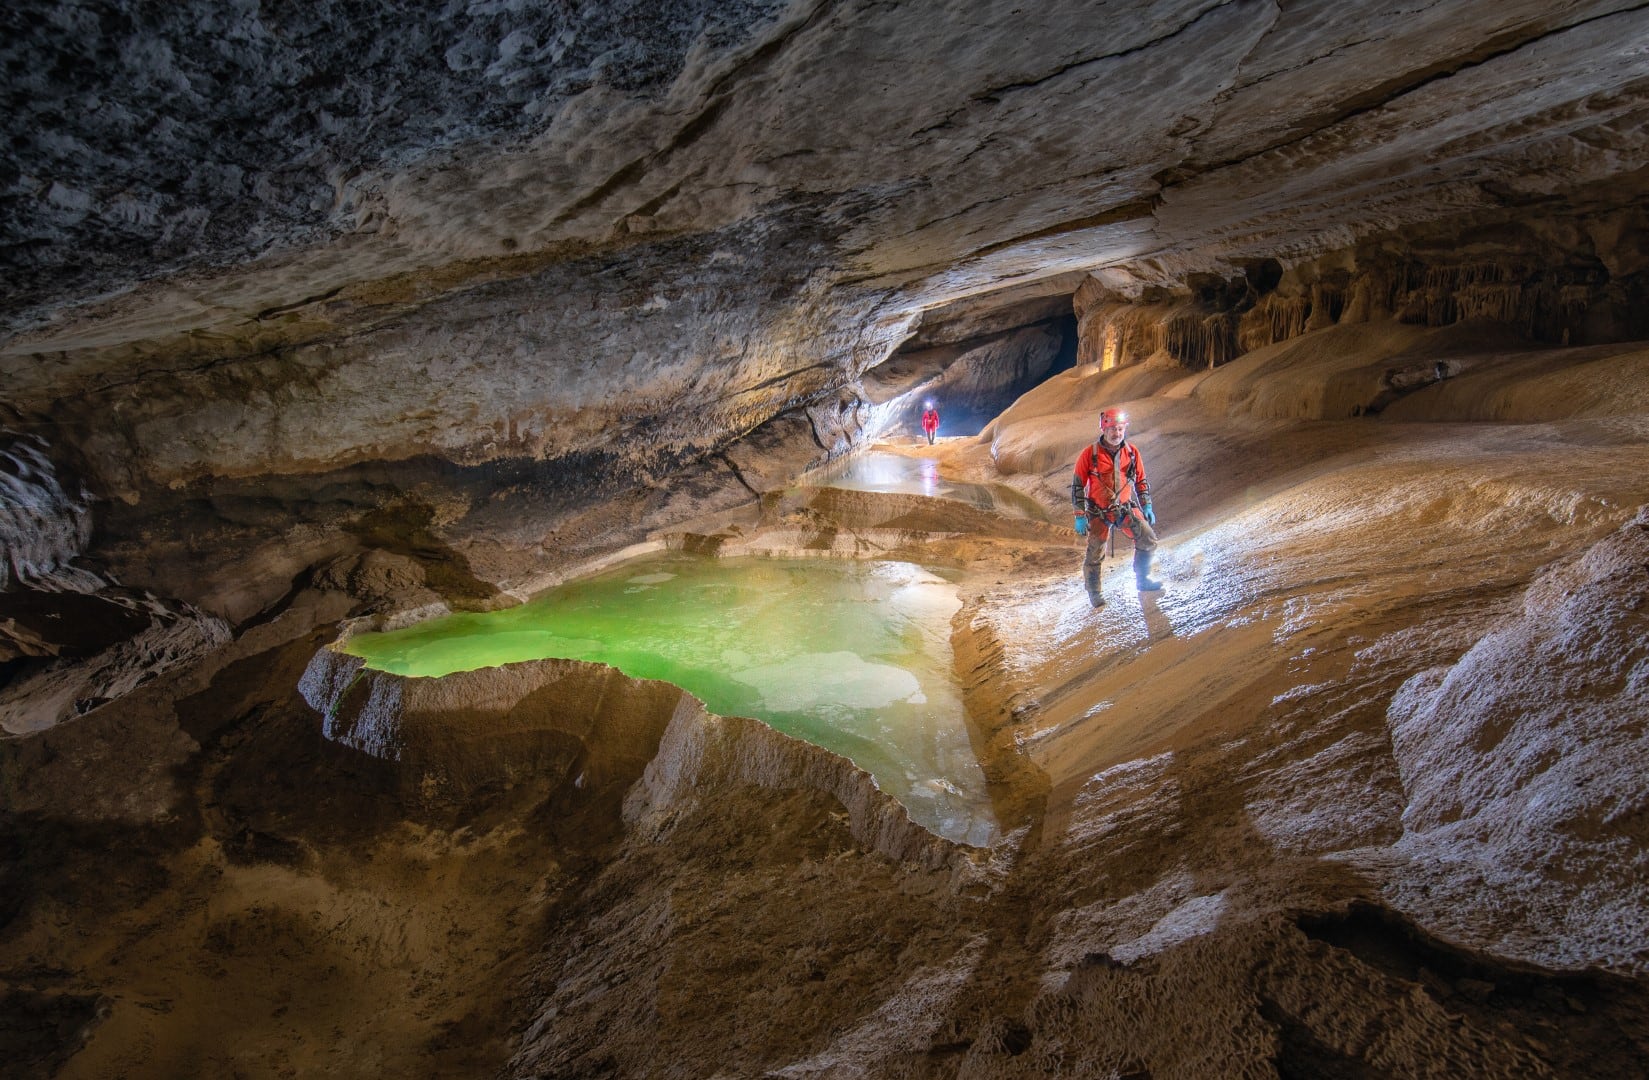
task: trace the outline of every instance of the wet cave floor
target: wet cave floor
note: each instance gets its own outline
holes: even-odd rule
[[[1157,412],[1162,595],[1135,593],[1124,552],[1106,566],[1107,607],[1091,611],[1075,573],[1080,548],[1060,522],[1062,468],[1004,474],[1015,433],[900,454],[932,457],[949,485],[1006,483],[1046,511],[1045,519],[904,491],[821,489],[776,500],[763,527],[727,532],[705,580],[651,567],[618,567],[603,588],[738,590],[714,576],[760,554],[763,573],[785,575],[789,556],[852,556],[886,590],[853,649],[812,642],[802,652],[882,664],[901,588],[944,625],[967,749],[984,773],[997,829],[987,845],[957,845],[923,831],[858,771],[663,684],[568,660],[511,665],[509,679],[472,671],[461,695],[407,698],[397,757],[376,756],[331,739],[296,689],[351,600],[312,590],[213,656],[58,729],[5,744],[3,1038],[12,1074],[38,1077],[748,1075],[1645,1075],[1649,1069],[1642,953],[1630,817],[1542,818],[1539,792],[1615,792],[1640,755],[1630,679],[1597,693],[1562,675],[1582,640],[1642,664],[1642,527],[1633,524],[1649,462],[1635,429],[1604,439],[1595,426],[1407,425],[1241,424],[1210,454],[1189,401]],[[743,700],[783,701],[799,680],[757,649],[718,638],[714,619],[665,634],[711,640]],[[817,622],[779,602],[756,637],[802,636]],[[1553,676],[1532,689],[1516,673],[1534,655]],[[1567,450],[1560,485],[1545,463],[1554,438]],[[890,682],[869,676],[843,685],[887,697]],[[1392,543],[1445,530],[1448,543]]]

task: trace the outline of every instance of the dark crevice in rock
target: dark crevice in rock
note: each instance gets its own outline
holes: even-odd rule
[[[293,578],[287,591],[281,596],[262,610],[234,625],[234,633],[238,637],[257,627],[269,624],[291,608],[294,602],[314,585],[316,567],[311,566],[304,569]]]
[[[964,217],[981,208],[995,205],[1012,200],[1016,200],[1021,196],[996,196],[971,202],[956,210],[937,216],[921,220],[910,229],[907,235],[917,234],[936,225]],[[1056,186],[1051,184],[1039,186],[1032,191],[1039,191],[1046,187]]]
[[[1333,112],[1334,119],[1322,127],[1327,127],[1358,115],[1375,110],[1430,84],[1519,51],[1549,38],[1559,36],[1584,26],[1636,11],[1649,9],[1649,4],[1640,4],[1594,15],[1553,29],[1546,29],[1530,35],[1517,27],[1484,42],[1473,52],[1463,57],[1455,57],[1412,72],[1405,72],[1355,97],[1342,102]]]
[[[344,286],[339,286],[323,293],[301,299],[291,303],[265,309],[258,312],[253,316],[255,321],[264,321],[274,317],[294,311],[313,304],[321,303],[336,297],[344,291]]]
[[[738,483],[746,489],[752,496],[760,498],[762,493],[752,486],[734,461],[726,453],[716,455],[716,458],[726,466]]]
[[[4,593],[5,620],[16,622],[9,629],[11,633],[30,632],[50,644],[52,657],[81,658],[92,656],[139,633],[154,621],[155,613],[142,594],[128,589],[111,587],[94,594],[69,591],[42,591],[25,588]]]
[[[1153,196],[1147,199],[1138,200],[1113,207],[1094,215],[1069,220],[1053,226],[980,247],[968,253],[967,258],[976,258],[1035,241],[1133,220],[1149,219],[1161,203],[1160,197]]]
[[[732,394],[725,395],[717,400],[726,401],[786,383],[810,372],[833,370],[833,365],[826,362],[820,362],[803,366],[740,388]],[[819,390],[819,394],[826,394],[835,388],[827,386]]]
[[[1241,82],[1218,95],[1212,100],[1211,104],[1217,106],[1232,98],[1272,80],[1304,69],[1331,59],[1340,54],[1364,45],[1385,40],[1381,38],[1362,38],[1336,47],[1321,55],[1312,57],[1307,63],[1297,68],[1292,68],[1271,72],[1261,78],[1247,82]],[[1262,37],[1256,46],[1263,43],[1266,38]]]
[[[409,556],[424,566],[429,586],[444,597],[456,599],[487,600],[497,595],[497,589],[474,575],[467,559],[436,535],[431,528],[434,518],[434,508],[408,500],[372,511],[345,527],[366,547]]]
[[[1063,175],[1043,183],[1029,185],[1013,195],[999,195],[977,200],[953,211],[922,220],[909,229],[904,235],[914,234],[938,224],[964,217],[982,208],[1008,202],[1021,202],[1050,191],[1057,192],[1064,191],[1074,182],[1088,181],[1100,177],[1109,177],[1115,170],[1106,168],[1098,171]],[[1102,213],[1108,213],[1117,208],[1113,207]]]
[[[95,1028],[109,1013],[111,1003],[99,995],[3,986],[10,978],[0,974],[0,1057],[7,1061],[6,1075],[14,1080],[46,1080],[80,1050]]]
[[[819,0],[811,11],[793,27],[760,46],[729,71],[720,76],[708,89],[707,97],[714,97],[723,93],[725,87],[734,82],[745,79],[766,69],[788,46],[805,32],[815,26],[829,13],[841,6],[841,0]]]
[[[632,217],[649,217],[678,194],[682,187],[682,181],[677,181],[660,194],[637,207],[628,214]]]
[[[1649,995],[1637,981],[1599,970],[1555,971],[1466,950],[1430,935],[1397,911],[1359,900],[1340,912],[1301,916],[1295,921],[1308,938],[1347,952],[1395,982],[1417,986],[1449,1010],[1469,1017],[1481,1029],[1519,1031],[1560,1075],[1649,1076]]]
[[[585,210],[604,202],[613,193],[627,187],[636,180],[655,171],[661,162],[677,151],[690,145],[710,129],[729,103],[725,99],[711,102],[687,123],[680,128],[665,147],[646,156],[633,160],[613,173],[596,187],[567,206],[553,221],[552,225],[561,225],[575,218]]]
[[[1390,1074],[1358,1058],[1336,1049],[1317,1036],[1312,1028],[1272,999],[1262,996],[1259,1001],[1259,1014],[1276,1029],[1278,1047],[1274,1063],[1280,1080],[1383,1080]]]
[[[990,87],[974,92],[970,97],[971,102],[995,106],[1005,97],[1026,90],[1038,88],[1078,70],[1109,61],[1141,53],[1161,45],[1183,34],[1214,12],[1242,0],[1221,0],[1210,5],[1182,24],[1149,40],[1118,51],[1104,53],[1070,62],[1044,74],[1020,81]],[[937,122],[913,133],[916,137],[952,126],[956,117],[966,112],[970,106],[964,106],[948,113]]]
[[[837,284],[842,287],[858,285],[886,285],[893,282],[909,282],[930,274],[944,271],[973,260],[1028,243],[1124,222],[1151,218],[1161,203],[1161,196],[1154,195],[1149,198],[1117,205],[1094,215],[1068,220],[1056,225],[985,245],[962,254],[955,259],[857,275],[847,275],[837,279]],[[998,285],[1005,288],[1013,283],[1013,278],[1004,278]]]
[[[248,352],[220,354],[204,362],[165,367],[151,367],[132,372],[123,372],[121,377],[108,379],[82,389],[77,396],[88,398],[113,394],[119,391],[163,379],[184,379],[205,375],[219,370],[266,361],[278,361],[290,353],[293,347],[283,344]]]

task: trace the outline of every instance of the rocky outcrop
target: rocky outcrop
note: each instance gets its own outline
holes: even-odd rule
[[[709,715],[700,707],[677,711],[641,781],[625,802],[625,820],[647,842],[668,843],[677,822],[697,815],[699,802],[712,803],[718,792],[746,785],[778,793],[793,791],[820,792],[835,800],[845,813],[848,830],[861,846],[899,862],[917,864],[933,870],[967,863],[957,847],[913,823],[902,805],[879,790],[871,776],[847,759],[781,733],[754,719]]]
[[[1428,670],[1412,678],[1393,701],[1389,715],[1392,747],[1405,786],[1404,837],[1397,847],[1409,860],[1392,891],[1451,934],[1481,939],[1484,930],[1459,924],[1455,906],[1465,900],[1497,911],[1491,945],[1499,953],[1554,966],[1642,967],[1649,920],[1638,886],[1649,872],[1649,805],[1639,780],[1649,762],[1643,727],[1649,701],[1645,602],[1649,600],[1649,512],[1567,564],[1552,568],[1530,588],[1520,617],[1480,641],[1453,666]]]
[[[1643,168],[1642,9],[1593,0],[1557,10],[1528,2],[1406,12],[1360,9],[1328,24],[1302,11],[1248,4],[1127,5],[1109,12],[1101,41],[1084,4],[1054,4],[1030,19],[1004,5],[957,16],[893,3],[850,13],[821,5],[621,6],[611,15],[387,10],[367,20],[326,5],[299,14],[116,6],[96,25],[37,3],[4,48],[27,93],[8,115],[10,279],[4,363],[7,404],[49,420],[52,441],[80,449],[94,491],[159,508],[168,490],[234,477],[316,477],[370,462],[534,463],[589,501],[658,482],[781,416],[805,411],[822,448],[835,453],[872,427],[842,396],[908,338],[917,349],[1010,329],[1089,273],[1111,294],[1172,307],[1146,319],[1117,312],[1083,331],[1089,359],[1104,357],[1110,327],[1125,358],[1160,350],[1200,367],[1307,328],[1385,310],[1432,324],[1493,313],[1550,340],[1600,342],[1640,333]],[[1355,248],[1357,265],[1312,260]]]
[[[94,651],[34,661],[11,672],[7,684],[0,688],[0,730],[12,735],[39,732],[120,698],[171,668],[191,663],[231,640],[230,628],[223,621],[183,605],[169,604],[150,597],[131,597],[109,589],[104,595],[82,599],[47,613],[58,617],[66,610],[103,623],[97,628],[107,634],[112,629],[117,639]],[[25,649],[67,651],[60,643],[48,643],[38,636],[22,641]]]
[[[451,674],[440,678],[409,678],[363,668],[359,659],[329,648],[318,651],[300,681],[300,693],[321,716],[326,738],[398,765],[397,773],[410,796],[436,803],[464,804],[483,791],[510,787],[531,777],[555,790],[605,792],[609,798],[628,789],[653,757],[669,719],[680,706],[683,692],[666,684],[631,679],[610,668],[573,661],[547,660]]]
[[[92,493],[63,478],[43,438],[4,430],[0,432],[0,676],[0,730],[9,735],[39,732],[119,698],[171,668],[191,662],[230,640],[230,627],[222,620],[182,602],[162,599],[139,589],[124,588],[83,558],[92,538]]]
[[[22,587],[86,591],[104,584],[96,575],[75,569],[72,561],[84,552],[91,539],[91,492],[70,483],[66,486],[43,438],[0,429],[0,592]]]
[[[533,661],[427,678],[408,678],[363,667],[360,660],[331,647],[316,652],[299,685],[306,702],[321,715],[325,738],[395,763],[405,790],[428,802],[466,804],[479,792],[532,780],[552,788],[624,799],[624,820],[651,844],[667,842],[673,821],[693,813],[697,801],[738,786],[821,793],[840,804],[857,842],[888,857],[937,869],[951,865],[958,848],[914,824],[897,800],[881,792],[870,775],[845,758],[776,731],[756,719],[714,716],[686,692],[662,682],[632,679],[604,665],[568,660]]]

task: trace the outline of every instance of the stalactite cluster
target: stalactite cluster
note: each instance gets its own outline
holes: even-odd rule
[[[1613,252],[1590,249],[1560,250],[1507,247],[1463,256],[1439,249],[1420,253],[1382,248],[1336,252],[1282,271],[1254,267],[1223,280],[1213,275],[1192,275],[1181,287],[1125,297],[1091,280],[1074,298],[1081,331],[1079,362],[1107,368],[1137,363],[1160,354],[1194,371],[1215,367],[1250,352],[1334,325],[1394,319],[1405,324],[1439,327],[1470,321],[1496,322],[1535,342],[1559,345],[1589,345],[1641,339],[1649,334],[1649,273],[1609,273]]]

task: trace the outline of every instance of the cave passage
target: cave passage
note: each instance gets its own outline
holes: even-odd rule
[[[409,676],[432,676],[531,659],[566,658],[606,663],[634,677],[668,681],[698,696],[717,714],[751,717],[852,759],[907,808],[913,820],[950,839],[984,846],[997,835],[982,771],[969,739],[951,657],[950,619],[960,606],[955,586],[933,572],[911,563],[749,558],[711,559],[675,554],[638,559],[606,573],[564,585],[516,608],[482,614],[458,614],[397,631],[356,635],[342,647],[374,668]]]

